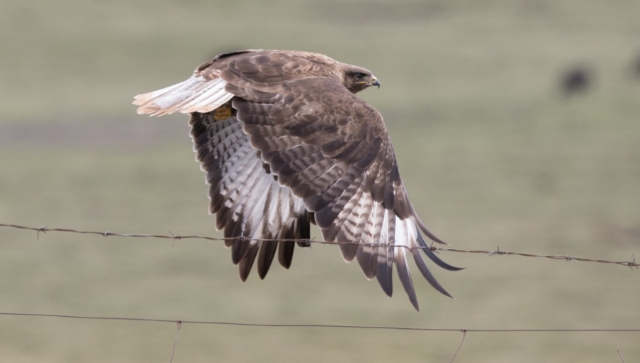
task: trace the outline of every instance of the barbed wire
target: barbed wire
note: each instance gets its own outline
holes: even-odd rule
[[[117,317],[32,313],[0,312],[0,316],[51,318],[89,320],[168,323],[177,324],[177,330],[171,351],[170,362],[173,362],[182,325],[189,324],[266,328],[316,328],[407,331],[452,332],[462,333],[462,338],[450,361],[452,363],[456,358],[465,340],[467,333],[544,333],[595,332],[640,333],[640,328],[623,329],[619,328],[562,329],[480,329],[383,326],[324,324],[293,324],[271,323],[249,323],[222,321],[185,320],[132,317]],[[174,241],[185,239],[198,239],[216,241],[238,240],[239,238],[224,238],[194,235],[175,235],[169,231],[169,235],[155,234],[133,234],[79,230],[68,228],[29,227],[21,225],[0,223],[1,227],[35,231],[38,240],[40,233],[54,232],[99,235],[105,237],[113,236],[118,237],[169,239]],[[432,251],[437,252],[443,251],[464,253],[485,254],[489,256],[500,255],[508,255],[543,258],[558,260],[602,263],[626,266],[633,270],[639,268],[640,264],[636,263],[633,254],[630,261],[611,261],[607,260],[555,255],[543,255],[506,251],[502,251],[498,248],[492,251],[484,250],[471,250],[437,247],[432,245],[415,247],[414,248],[423,249],[428,248]],[[329,241],[310,239],[256,239],[240,238],[245,240],[268,241],[285,241],[332,245],[347,244],[360,244],[355,242],[339,241]],[[370,246],[387,246],[387,244],[375,243],[366,243]],[[624,359],[618,350],[618,352],[624,363]]]
[[[124,321],[168,323],[182,325],[187,324],[210,325],[217,325],[247,327],[284,328],[320,328],[343,329],[378,330],[394,330],[415,331],[448,332],[477,333],[548,333],[553,332],[558,333],[581,332],[609,332],[632,333],[640,333],[640,328],[614,328],[554,329],[476,329],[454,328],[437,328],[415,327],[355,325],[325,324],[292,324],[270,323],[248,323],[221,321],[188,320],[172,319],[163,319],[132,317],[117,317],[95,316],[56,314],[28,313],[0,312],[0,316],[43,317],[69,319]]]
[[[198,239],[214,241],[246,240],[261,241],[283,241],[300,242],[312,244],[337,245],[344,244],[360,244],[356,242],[344,241],[328,241],[312,239],[253,239],[242,237],[225,238],[194,235],[175,235],[169,231],[169,235],[155,234],[141,234],[137,233],[129,234],[106,231],[96,231],[78,230],[70,228],[49,228],[44,225],[40,227],[34,227],[12,224],[0,223],[0,227],[36,231],[38,240],[40,233],[53,232],[99,235],[105,237],[149,238],[178,240],[193,239]],[[432,251],[437,252],[455,252],[460,253],[483,254],[490,256],[501,255],[551,259],[556,260],[588,262],[619,265],[629,267],[631,270],[640,268],[640,264],[636,262],[633,253],[629,261],[616,261],[578,257],[567,255],[543,255],[510,251],[502,251],[499,247],[494,250],[471,250],[431,246],[418,246],[411,248],[404,246],[398,246],[410,249],[424,249],[428,248]],[[365,243],[366,246],[387,246],[387,244],[373,243]]]

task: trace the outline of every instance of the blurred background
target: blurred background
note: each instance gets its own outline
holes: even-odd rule
[[[383,87],[358,94],[384,114],[399,160],[400,170],[414,205],[432,231],[456,248],[554,254],[629,261],[640,245],[640,1],[519,0],[347,1],[323,0],[285,1],[33,1],[0,0],[0,222],[128,233],[191,234],[218,236],[208,206],[204,176],[194,159],[186,115],[151,118],[137,115],[131,97],[185,80],[196,66],[218,53],[242,48],[293,49],[317,52],[373,70]],[[435,269],[436,277],[457,299],[443,297],[413,272],[422,312],[414,312],[396,279],[395,296],[388,300],[375,281],[367,281],[355,263],[344,263],[336,246],[315,245],[310,249],[297,249],[290,271],[275,265],[263,282],[253,273],[244,284],[221,242],[149,240],[53,233],[47,234],[0,228],[0,311],[268,323],[354,324],[466,329],[640,328],[640,273],[621,266],[517,257],[440,253],[445,261],[467,269],[456,273]],[[183,324],[174,362],[328,361],[407,362],[448,362],[461,341],[461,333],[245,328]],[[10,362],[168,362],[176,330],[173,324],[70,320],[0,316],[0,360]],[[455,362],[620,362],[619,349],[627,362],[640,361],[639,333],[469,333]]]

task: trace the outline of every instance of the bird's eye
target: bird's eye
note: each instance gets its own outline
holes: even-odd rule
[[[359,79],[364,78],[367,76],[366,74],[362,73],[357,72],[359,73],[355,73],[355,77]]]

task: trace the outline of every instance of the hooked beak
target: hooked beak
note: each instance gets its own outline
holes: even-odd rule
[[[372,81],[371,86],[378,86],[376,87],[380,88],[380,83],[378,79],[374,78],[373,83]]]

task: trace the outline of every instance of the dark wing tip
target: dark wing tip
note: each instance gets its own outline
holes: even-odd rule
[[[395,261],[396,267],[399,277],[404,289],[408,296],[410,301],[413,306],[418,312],[420,311],[419,306],[416,295],[408,268],[405,253],[400,253],[395,256],[396,257]]]
[[[423,247],[422,249],[427,256],[437,265],[442,268],[451,271],[459,271],[465,268],[456,267],[448,264],[435,255],[431,249],[426,243],[421,235],[418,230],[417,237],[418,243]]]
[[[258,257],[258,274],[260,279],[264,279],[268,272],[275,255],[277,248],[278,242],[274,241],[263,241],[261,244],[260,251]]]
[[[376,275],[376,278],[380,285],[382,289],[388,297],[392,297],[393,291],[391,280],[390,278],[385,278],[387,277],[382,275],[380,271],[380,269]],[[386,267],[385,265],[385,269],[386,271]]]
[[[416,223],[421,231],[430,239],[438,243],[447,245],[449,244],[445,242],[437,237],[427,229],[427,228],[413,208],[413,206],[411,206],[413,216],[415,219]]]
[[[257,244],[249,246],[249,247],[242,258],[239,263],[239,270],[241,281],[245,282],[249,275],[255,259],[258,252],[258,247],[260,247]]]
[[[295,246],[295,242],[291,241],[283,241],[279,243],[278,252],[278,259],[280,263],[284,268],[289,269],[291,265],[292,260]]]
[[[375,276],[381,287],[388,297],[391,297],[393,292],[392,274],[393,270],[393,247],[389,248],[388,247],[380,246],[378,254],[380,256],[387,256],[386,261],[379,261],[377,265],[377,271]],[[391,251],[389,254],[389,249]]]
[[[442,294],[451,298],[453,298],[439,283],[435,278],[428,268],[427,264],[425,262],[421,257],[417,250],[411,250],[414,257],[415,262],[418,268],[422,274],[432,287],[433,287]]]

